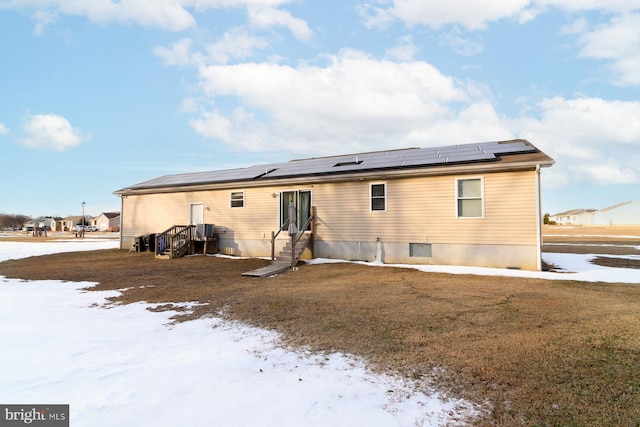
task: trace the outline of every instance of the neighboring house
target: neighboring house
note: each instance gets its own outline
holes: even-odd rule
[[[54,224],[56,224],[51,228],[55,231],[72,231],[74,226],[82,222],[82,216],[69,216],[64,218],[56,220]]]
[[[593,225],[595,222],[595,215],[597,211],[596,209],[575,209],[559,213],[553,215],[549,218],[551,222],[554,222],[558,225]]]
[[[640,225],[640,203],[633,201],[629,201],[616,204],[599,210],[595,209],[575,209],[555,214],[550,216],[549,220],[559,225],[588,226],[636,226]]]
[[[55,222],[56,220],[52,217],[39,217],[28,222],[23,225],[23,229],[29,231],[36,229],[40,229],[49,231],[54,229]]]
[[[640,203],[633,201],[626,201],[600,210],[595,213],[595,224],[605,226],[640,226]]]
[[[94,218],[92,224],[93,225],[97,226],[100,231],[115,231],[119,230],[120,224],[120,212],[104,212]]]
[[[257,257],[271,256],[271,234],[289,220],[289,203],[296,205],[299,226],[315,211],[313,249],[314,257],[372,261],[378,259],[390,263],[466,265],[537,270],[541,268],[540,168],[553,165],[554,161],[526,140],[514,140],[431,148],[414,148],[305,159],[238,169],[164,176],[118,190],[122,205],[121,248],[130,249],[138,236],[161,232],[174,225],[214,223],[220,250],[228,254]],[[277,242],[279,251],[289,238],[285,229]]]

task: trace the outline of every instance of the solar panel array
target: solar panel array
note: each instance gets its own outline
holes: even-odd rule
[[[327,175],[354,172],[424,167],[431,167],[441,165],[493,161],[498,159],[497,155],[537,152],[536,148],[522,140],[502,142],[490,142],[430,148],[414,148],[304,159],[281,163],[256,165],[245,168],[163,176],[134,185],[130,189],[165,187],[230,182],[235,182],[315,175]]]

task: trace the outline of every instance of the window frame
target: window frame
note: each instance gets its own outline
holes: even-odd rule
[[[485,218],[485,195],[484,176],[474,176],[472,177],[464,177],[455,179],[455,208],[456,218],[463,219],[474,219]],[[480,185],[480,195],[471,197],[461,197],[459,193],[460,185],[460,181],[479,181]],[[460,202],[466,200],[480,200],[480,206],[481,211],[479,216],[470,216],[462,215],[460,207]]]
[[[245,205],[246,195],[244,190],[241,190],[237,191],[231,191],[229,194],[229,199],[230,205],[229,205],[231,209],[241,209],[245,207]],[[234,195],[238,195],[239,193],[242,197],[239,199],[234,199]],[[239,202],[237,201],[241,202],[241,206],[234,206],[234,202]]]
[[[373,182],[369,183],[369,212],[386,212],[388,207],[387,203],[388,199],[388,186],[386,181],[382,182]],[[382,185],[384,190],[384,196],[374,196],[373,191],[373,187],[378,185]],[[378,200],[383,198],[384,204],[383,209],[374,209],[374,200]]]

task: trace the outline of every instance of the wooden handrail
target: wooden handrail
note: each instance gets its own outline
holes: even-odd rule
[[[291,267],[294,267],[297,262],[295,254],[295,249],[297,244],[307,229],[307,228],[313,219],[313,211],[307,220],[304,225],[304,226],[299,229],[298,233],[292,236],[292,240],[291,247],[292,245],[291,263]]]
[[[282,230],[287,229],[290,221],[290,219],[287,219],[281,226],[277,232],[277,233],[273,231],[271,233],[271,257],[272,261],[275,260],[275,240]]]
[[[155,248],[155,255],[159,255],[169,248],[169,257],[174,258],[182,256],[189,250],[189,246],[195,225],[176,225],[156,235]]]

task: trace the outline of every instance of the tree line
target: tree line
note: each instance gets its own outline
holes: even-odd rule
[[[29,216],[17,214],[0,214],[0,229],[11,228],[22,228],[23,224],[24,224],[32,219]]]

